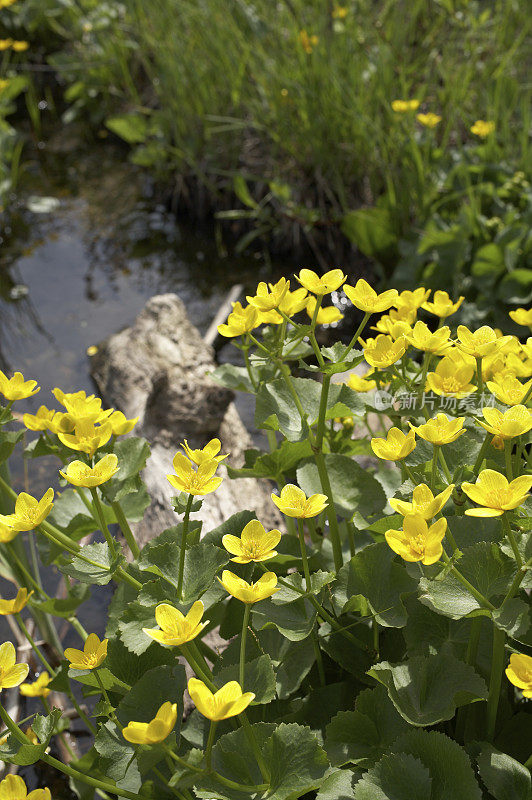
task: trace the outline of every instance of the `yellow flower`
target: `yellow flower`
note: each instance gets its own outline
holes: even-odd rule
[[[35,415],[27,413],[23,414],[23,423],[28,430],[35,431],[43,431],[48,429],[50,424],[51,423],[56,412],[54,410],[50,410],[42,404]]]
[[[3,51],[10,48],[13,42],[13,40],[9,38],[7,39],[0,39],[0,51]]]
[[[243,335],[250,332],[260,324],[258,309],[250,305],[244,308],[239,302],[233,303],[233,310],[229,315],[226,323],[218,325],[218,332],[223,336],[229,338]]]
[[[492,133],[495,129],[495,123],[492,121],[488,121],[478,120],[470,127],[470,131],[481,138],[485,138]]]
[[[84,649],[68,648],[64,651],[65,658],[70,662],[70,668],[81,670],[90,670],[98,668],[103,662],[107,655],[108,639],[100,640],[96,633],[90,633],[84,644]]]
[[[416,118],[420,124],[431,129],[437,126],[441,121],[442,117],[432,112],[426,113],[417,113]]]
[[[156,621],[160,629],[149,629],[143,628],[144,633],[161,644],[169,646],[179,646],[194,639],[209,622],[201,622],[204,610],[204,605],[199,599],[192,606],[185,616],[182,612],[170,605],[165,603],[160,604],[156,607],[155,614]]]
[[[364,358],[371,366],[381,369],[390,366],[398,361],[407,350],[407,345],[402,337],[394,341],[393,337],[383,334],[379,334],[375,339],[369,338],[364,345]]]
[[[420,484],[414,488],[411,503],[396,499],[390,499],[388,504],[397,512],[404,516],[412,514],[416,514],[420,515],[426,520],[430,520],[442,510],[451,495],[454,488],[454,484],[449,485],[446,489],[439,494],[434,496],[430,488],[425,484]]]
[[[528,358],[523,362],[515,353],[511,353],[507,356],[506,369],[517,377],[528,378],[532,375],[532,359]]]
[[[419,287],[413,291],[409,290],[405,290],[401,292],[394,303],[397,309],[407,309],[411,311],[417,311],[427,300],[430,295],[430,290],[428,290],[423,287]]]
[[[25,492],[21,492],[18,496],[15,502],[15,509],[14,513],[6,516],[0,515],[0,522],[6,525],[14,531],[29,531],[39,526],[50,512],[53,506],[54,490],[50,487],[39,501]]]
[[[417,427],[409,423],[412,430],[416,432],[418,436],[431,443],[439,446],[453,442],[466,431],[462,428],[466,417],[460,417],[452,420],[442,413],[438,413],[436,417]]]
[[[12,5],[17,1],[15,0],[0,0],[0,8],[6,8]]]
[[[124,435],[132,431],[140,417],[136,417],[128,420],[121,411],[116,410],[107,418],[112,427],[112,431],[113,435],[118,436]]]
[[[529,380],[526,384],[522,384],[515,376],[509,374],[505,375],[496,375],[493,381],[487,381],[486,385],[489,390],[496,398],[500,402],[509,406],[521,404],[532,384],[532,380]]]
[[[307,291],[304,287],[300,287],[292,291],[287,291],[280,303],[278,307],[289,317],[291,317],[305,308],[307,303]],[[279,314],[280,321],[283,321]]]
[[[69,482],[75,486],[88,488],[98,486],[106,482],[115,474],[119,471],[118,462],[118,457],[114,454],[107,454],[99,461],[92,468],[83,462],[76,460],[68,464],[66,471],[60,470],[60,474]]]
[[[197,470],[195,470],[191,461],[183,454],[178,452],[173,459],[173,464],[176,474],[166,476],[171,485],[179,491],[182,491],[192,495],[205,495],[216,490],[222,482],[223,478],[218,476],[214,477],[219,462],[213,459],[204,462],[199,465]]]
[[[518,404],[503,412],[495,408],[484,408],[482,411],[486,422],[478,420],[479,424],[489,432],[500,437],[505,440],[513,438],[524,434],[532,429],[532,412],[523,405]]]
[[[0,92],[2,92],[9,86],[10,82],[10,80],[8,79],[0,79]]]
[[[334,306],[330,306],[328,307],[320,307],[316,319],[316,323],[322,325],[332,324],[340,321],[345,316]],[[306,308],[308,316],[312,321],[317,301],[315,297],[309,297],[307,303]]]
[[[450,335],[450,329],[447,325],[442,327],[433,332],[431,332],[426,323],[422,321],[418,321],[410,333],[406,333],[405,337],[412,346],[417,349],[439,355],[452,346],[452,344],[449,339]]]
[[[102,400],[94,395],[87,396],[83,390],[73,393],[66,393],[56,387],[53,391],[54,396],[66,409],[68,415],[76,425],[80,423],[102,423],[112,415],[114,409],[102,410]]]
[[[27,589],[23,587],[18,589],[16,597],[12,600],[7,600],[0,597],[0,615],[9,615],[18,613],[26,606],[29,599],[33,593],[33,590],[28,593]]]
[[[445,356],[438,364],[435,371],[427,373],[427,388],[438,395],[451,396],[461,399],[474,392],[477,387],[470,382],[475,370],[474,366],[462,363],[462,366],[457,366],[455,359]]]
[[[493,354],[501,348],[506,343],[511,340],[510,336],[497,337],[497,332],[488,326],[483,326],[475,331],[470,331],[466,326],[460,325],[457,329],[458,340],[457,345],[460,350],[477,358],[482,358]]]
[[[272,493],[271,498],[275,505],[287,516],[301,518],[310,518],[316,516],[322,512],[328,504],[326,495],[320,494],[312,494],[308,499],[303,491],[297,486],[293,484],[287,484],[282,488],[280,496]]]
[[[0,689],[11,688],[18,686],[25,680],[29,672],[29,668],[28,664],[16,664],[16,652],[12,642],[5,642],[0,647]]]
[[[25,381],[21,372],[15,372],[12,378],[9,378],[0,370],[0,394],[3,394],[6,399],[11,402],[16,400],[25,399],[39,392],[40,388],[35,380],[31,380]]]
[[[72,417],[67,412],[54,412],[52,418],[49,422],[48,427],[51,432],[57,435],[60,433],[71,433],[75,428],[75,423]]]
[[[78,451],[84,452],[91,456],[101,447],[107,443],[111,437],[112,433],[112,424],[108,421],[104,422],[100,425],[96,425],[92,422],[88,420],[76,422],[73,433],[66,433],[58,432],[57,435],[61,442],[71,449]]]
[[[167,738],[175,726],[177,719],[177,704],[173,704],[168,701],[161,705],[155,717],[148,723],[130,721],[122,732],[125,739],[130,742],[136,744],[150,745],[162,742]]]
[[[381,313],[389,309],[394,303],[398,296],[397,289],[390,289],[379,294],[363,279],[359,279],[354,287],[347,284],[342,288],[353,305],[366,313]]]
[[[226,684],[214,694],[208,688],[201,680],[192,677],[188,682],[188,692],[194,704],[201,714],[212,721],[220,721],[240,714],[246,709],[255,697],[255,693],[249,692],[243,693],[238,682],[232,681]]]
[[[348,8],[344,6],[335,6],[332,11],[332,17],[335,19],[345,19],[348,14]]]
[[[411,111],[416,111],[420,105],[420,101],[416,99],[408,100],[404,100],[399,99],[392,101],[391,106],[393,111],[397,113],[405,113]]]
[[[359,392],[366,392],[376,388],[376,381],[367,379],[375,372],[374,368],[371,368],[362,375],[357,375],[356,373],[352,373],[349,377],[347,384],[352,390]]]
[[[532,307],[528,309],[520,308],[510,311],[509,315],[513,321],[519,325],[532,328]]]
[[[300,43],[307,54],[311,54],[313,52],[313,48],[317,45],[319,41],[319,37],[314,34],[309,35],[305,29],[300,31],[299,36]]]
[[[461,488],[467,496],[482,507],[465,510],[466,515],[478,517],[490,517],[501,516],[505,511],[517,508],[526,500],[532,484],[532,476],[521,476],[509,482],[505,476],[491,469],[484,469],[479,475],[475,484],[464,482]]]
[[[264,573],[256,582],[249,583],[228,570],[222,571],[222,578],[217,578],[227,592],[237,599],[246,604],[252,604],[268,598],[278,591],[277,584],[277,577],[275,573],[271,572]]]
[[[278,554],[274,549],[279,543],[281,539],[281,532],[276,529],[267,532],[262,524],[257,520],[252,520],[244,527],[240,538],[230,534],[223,535],[222,542],[227,551],[237,557],[230,559],[236,563],[246,564],[250,562],[262,562],[273,557]]]
[[[393,461],[402,460],[414,450],[416,445],[415,438],[415,434],[413,430],[406,434],[396,427],[393,427],[388,431],[386,439],[382,438],[375,438],[371,439],[371,447],[376,456],[384,460]]]
[[[34,790],[28,793],[26,785],[24,781],[20,776],[9,774],[0,783],[0,800],[51,800],[50,790],[46,788]],[[6,0],[3,1],[0,7],[12,4]]]
[[[522,654],[513,653],[510,657],[510,663],[505,671],[509,680],[513,685],[522,690],[524,698],[532,698],[532,657]]]
[[[29,47],[29,43],[25,41],[13,41],[12,46],[13,51],[18,52],[22,52],[26,51]]]
[[[438,290],[434,293],[433,302],[425,302],[421,305],[423,309],[441,318],[445,318],[455,313],[462,304],[464,300],[464,296],[460,296],[454,304],[446,291]]]
[[[50,675],[44,670],[33,683],[23,683],[20,687],[20,693],[25,696],[32,697],[42,697],[46,698],[50,693],[48,686],[51,680]]]
[[[405,561],[414,562],[420,561],[425,565],[436,563],[441,557],[443,550],[442,543],[447,527],[447,522],[446,518],[440,518],[429,527],[427,522],[421,514],[409,514],[404,517],[403,530],[388,530],[385,534],[386,540],[391,549],[402,557]]]
[[[27,738],[29,739],[32,744],[37,745],[39,744],[39,740],[37,736],[31,727],[32,726],[28,726],[25,730],[24,732]],[[51,797],[48,795],[44,796],[47,797]]]
[[[290,287],[290,282],[283,277],[275,284],[261,282],[259,283],[254,297],[248,296],[246,298],[249,304],[257,309],[261,312],[267,312],[278,308],[283,299]]]
[[[417,310],[409,308],[407,305],[401,305],[400,309],[390,308],[389,313],[380,317],[376,324],[372,329],[378,332],[389,334],[395,339],[409,331],[416,320]]]
[[[229,456],[228,454],[222,455],[218,455],[221,448],[221,443],[219,439],[213,437],[202,449],[191,449],[188,444],[187,440],[181,445],[185,452],[188,458],[199,466],[207,461],[213,460],[219,463]]]
[[[0,542],[3,543],[11,541],[18,535],[18,531],[13,529],[10,525],[6,524],[1,521],[2,517],[0,515]]]
[[[340,269],[333,269],[320,276],[312,270],[306,269],[301,269],[299,275],[295,278],[309,291],[316,295],[322,296],[337,290],[345,283],[346,277]]]

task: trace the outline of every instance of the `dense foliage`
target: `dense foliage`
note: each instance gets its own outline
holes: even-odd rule
[[[49,753],[49,744],[69,723],[57,708],[30,718],[31,732],[18,725],[0,705],[7,736],[0,745],[0,759],[20,766],[42,761],[66,773],[78,797],[88,800],[96,791],[127,798],[317,800],[531,800],[532,695],[530,450],[532,375],[532,343],[485,327],[473,330],[445,325],[463,301],[425,290],[377,293],[363,280],[350,287],[339,269],[321,276],[301,269],[298,289],[283,278],[277,285],[260,284],[246,307],[237,304],[220,331],[244,351],[246,367],[220,366],[214,376],[225,385],[256,395],[256,426],[268,433],[269,451],[247,450],[244,466],[227,465],[228,478],[247,476],[273,483],[272,510],[280,512],[278,527],[268,531],[252,509],[234,514],[216,530],[202,531],[202,497],[218,490],[226,470],[223,443],[215,439],[196,449],[184,443],[167,478],[177,493],[172,503],[181,520],[139,549],[130,525],[141,518],[150,501],[140,475],[149,455],[149,443],[131,434],[136,422],[82,392],[53,391],[62,412],[41,406],[36,414],[23,414],[24,427],[39,434],[25,448],[26,459],[55,455],[65,487],[57,498],[51,488],[40,498],[11,489],[5,467],[0,483],[7,506],[0,522],[2,572],[20,586],[15,600],[1,600],[0,613],[13,615],[45,670],[28,682],[28,664],[17,664],[12,643],[0,646],[0,684],[44,700],[52,688],[70,698],[94,742],[83,758],[64,764]],[[317,346],[316,326],[333,320],[338,312],[323,302],[333,292],[343,292],[363,317],[349,345]],[[0,455],[5,461],[24,436],[14,425],[10,407],[39,391],[35,382],[0,374],[0,391],[8,402],[1,416]],[[104,639],[82,627],[75,613],[89,591],[116,582]],[[35,537],[42,562],[56,565],[65,577],[66,597],[50,598],[41,586],[36,559],[28,559],[23,539]],[[78,634],[80,647],[61,648],[55,620],[68,621]],[[32,639],[22,615],[32,614],[47,642],[45,651]],[[87,715],[74,694],[79,687],[98,702]],[[532,310],[512,311],[515,323],[532,328]],[[188,682],[189,712],[183,717],[187,684],[180,656],[195,675]],[[214,629],[220,636],[215,650],[203,638]],[[48,800],[44,787],[31,800]]]

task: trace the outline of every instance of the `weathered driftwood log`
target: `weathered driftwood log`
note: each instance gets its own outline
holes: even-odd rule
[[[242,464],[244,450],[251,446],[251,440],[234,405],[232,392],[216,384],[208,375],[215,367],[211,349],[188,318],[184,305],[174,293],[151,297],[132,326],[112,336],[101,344],[91,363],[91,371],[102,395],[109,404],[121,410],[128,417],[140,417],[134,433],[147,437],[151,444],[152,452],[143,476],[153,502],[135,532],[140,545],[177,521],[169,499],[176,493],[165,478],[167,474],[173,472],[172,459],[183,440],[187,439],[191,447],[200,447],[215,436],[222,441],[222,452],[230,452],[230,464]],[[279,524],[267,484],[250,479],[231,480],[227,479],[216,492],[205,497],[201,515],[204,532],[215,528],[236,511],[247,509],[255,510],[259,519],[272,527]],[[219,475],[225,471],[221,464]]]

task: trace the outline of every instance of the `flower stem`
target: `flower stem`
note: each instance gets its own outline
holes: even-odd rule
[[[133,533],[130,527],[126,517],[120,504],[118,501],[113,501],[111,505],[116,517],[118,523],[134,558],[138,558],[140,554],[140,549],[137,544]]]
[[[241,635],[240,650],[239,673],[239,684],[243,692],[244,690],[245,665],[246,653],[246,643],[247,631],[249,623],[250,612],[251,608],[250,604],[246,603],[244,610],[243,622]]]
[[[270,775],[260,749],[249,721],[244,711],[239,716],[240,722],[252,749],[264,781],[269,785],[270,779]]]
[[[217,726],[217,722],[211,719],[209,733],[206,747],[205,756],[206,766],[209,773],[212,769],[212,748],[214,741]]]
[[[493,645],[492,660],[487,709],[487,741],[492,742],[494,738],[499,701],[502,677],[505,661],[505,649],[506,635],[504,631],[494,626],[493,631]]]
[[[186,543],[188,531],[190,513],[194,496],[189,494],[183,520],[183,525],[181,539],[179,567],[177,591],[178,598],[182,599],[182,592],[184,571],[186,547]]]
[[[431,470],[431,491],[435,494],[436,483],[437,477],[437,467],[438,461],[439,445],[433,443],[432,469]]]
[[[20,613],[16,613],[15,617],[18,624],[31,647],[42,664],[49,674],[51,678],[55,676],[55,670],[50,665],[34,641],[21,617]]]
[[[357,342],[365,326],[371,315],[371,312],[366,312],[361,323],[359,327],[355,333],[345,352],[344,353],[343,357],[344,359],[353,348]]]
[[[476,357],[476,363],[477,385],[477,392],[480,399],[482,397],[483,389],[482,366],[482,357]]]
[[[495,606],[465,578],[453,564],[451,564],[451,570],[456,577],[475,598],[481,607],[494,610]],[[444,549],[443,554],[443,559],[448,564],[451,562]]]
[[[505,440],[504,444],[505,456],[505,460],[506,472],[508,481],[513,481],[513,471],[511,453],[512,448],[512,444],[511,440]]]
[[[513,532],[511,528],[511,524],[506,513],[504,513],[501,519],[504,532],[511,546],[515,558],[519,568],[523,567],[523,559],[519,551],[515,537]]]
[[[95,487],[90,487],[90,492],[92,496],[98,519],[101,531],[105,538],[112,556],[114,558],[117,553],[115,540],[110,533],[106,522],[105,521],[103,509]]]
[[[254,786],[249,786],[237,783],[231,780],[226,778],[213,770],[210,774],[213,777],[225,786],[236,791],[252,793],[263,792],[269,788],[269,784],[261,784]],[[197,774],[204,774],[204,770],[190,763],[172,751],[167,745],[163,745],[166,752],[175,762],[179,764],[182,769],[188,770]],[[134,796],[138,800],[138,795]]]

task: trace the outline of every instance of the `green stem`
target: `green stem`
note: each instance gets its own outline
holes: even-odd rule
[[[186,545],[189,523],[190,513],[194,497],[192,494],[189,494],[183,520],[183,525],[181,539],[180,551],[179,570],[178,577],[177,594],[180,599],[182,599],[182,593],[184,570],[186,549]]]
[[[20,613],[16,613],[14,616],[21,630],[38,658],[41,662],[45,669],[49,674],[51,678],[55,676],[55,670],[50,665],[34,641],[21,617]]]
[[[237,783],[225,777],[213,770],[210,774],[213,777],[225,786],[236,791],[252,793],[263,792],[269,788],[269,784],[265,784],[253,786],[249,786]],[[199,768],[194,765],[189,763],[175,753],[167,746],[163,745],[164,749],[173,760],[182,768],[201,775],[205,774],[203,769]],[[138,800],[138,795],[135,795],[135,800]]]
[[[487,734],[486,738],[491,743],[494,739],[499,701],[503,670],[505,665],[505,649],[506,635],[504,631],[494,626],[493,631],[493,650],[487,710]]]
[[[63,732],[59,732],[59,737],[64,746],[72,760],[75,760],[77,757],[70,745],[66,737]],[[47,700],[44,696],[41,696],[41,701],[47,715],[50,715],[51,711],[50,706]]]
[[[470,666],[475,667],[482,625],[482,616],[472,618],[469,639],[466,657],[466,663]],[[456,727],[455,731],[456,739],[463,744],[464,741],[466,722],[469,706],[463,706],[458,709]]]
[[[338,522],[334,505],[332,489],[327,471],[323,454],[321,451],[315,451],[314,455],[322,488],[328,499],[328,505],[326,510],[332,544],[335,567],[337,572],[343,566],[342,546],[339,531]]]
[[[473,470],[475,476],[478,476],[487,450],[492,437],[491,433],[487,432],[486,434],[475,463]]]
[[[508,481],[513,481],[513,473],[511,453],[512,447],[512,440],[504,440],[505,459],[506,473]]]
[[[208,771],[211,772],[212,768],[212,748],[214,741],[217,726],[217,722],[211,719],[209,733],[206,747],[205,756],[206,766]]]
[[[495,606],[480,592],[462,575],[456,567],[452,563],[451,570],[458,579],[475,598],[482,607],[487,609],[494,610]],[[450,560],[444,550],[443,552],[443,558],[446,563],[449,564]]]
[[[436,492],[437,470],[439,447],[439,445],[433,443],[433,452],[431,474],[431,489],[434,495]]]
[[[69,623],[71,624],[74,629],[78,634],[84,643],[87,638],[89,634],[84,627],[75,616],[73,616],[68,618]]]
[[[353,337],[346,350],[343,357],[344,359],[353,348],[357,342],[365,326],[371,315],[371,312],[366,312],[360,325]]]
[[[193,654],[189,646],[191,642],[180,645],[181,650],[186,659],[196,674],[207,686],[214,694],[218,689],[212,680],[211,676],[207,673],[199,663]]]
[[[432,353],[426,351],[424,355],[423,363],[421,372],[419,389],[418,394],[418,402],[420,406],[425,391],[427,373],[432,357]]]
[[[96,727],[89,719],[87,714],[83,710],[76,699],[73,691],[70,687],[67,693],[79,716],[89,730],[91,731],[94,736],[98,732]]]
[[[240,650],[239,673],[239,684],[243,692],[244,690],[245,665],[246,653],[246,643],[247,631],[249,623],[250,611],[251,609],[250,604],[246,603],[244,611],[242,630],[241,635]]]
[[[118,720],[115,713],[107,691],[104,685],[98,670],[96,667],[93,671],[97,681],[100,689],[110,709],[108,714],[111,720],[122,730],[124,728]]]
[[[481,398],[483,391],[482,363],[482,357],[476,357],[476,364],[477,386],[477,391],[479,398]]]
[[[504,513],[501,519],[504,532],[511,546],[515,558],[519,568],[523,567],[523,559],[519,551],[515,537],[513,532],[511,529],[511,524],[509,519],[506,513]]]
[[[269,785],[270,781],[270,775],[260,749],[249,721],[245,712],[242,712],[239,716],[240,722],[252,749],[264,781]]]
[[[105,521],[103,509],[95,487],[90,487],[90,491],[97,514],[100,529],[105,538],[112,556],[113,558],[117,555],[116,542],[110,533],[106,522]]]
[[[118,501],[113,501],[111,505],[123,535],[129,547],[132,554],[135,559],[140,556],[140,549],[135,540],[134,535],[130,527],[126,517],[120,504]]]
[[[443,469],[446,479],[449,484],[452,483],[452,477],[442,450],[440,447],[439,454],[439,460]]]
[[[44,596],[48,600],[52,600],[49,596],[26,568],[17,554],[12,542],[8,542],[7,547],[9,554],[9,558],[15,562],[26,580],[37,592]]]
[[[304,536],[303,524],[302,519],[298,518],[297,520],[298,534],[304,575],[305,577],[305,584],[306,592],[311,592],[311,580],[310,573],[306,551],[306,546]]]

